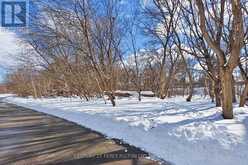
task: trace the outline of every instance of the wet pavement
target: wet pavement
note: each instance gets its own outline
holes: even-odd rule
[[[146,158],[150,155],[137,148],[124,144],[120,144],[118,140],[108,139],[102,135],[89,129],[80,126],[62,119],[11,104],[0,102],[0,164],[3,165],[11,164],[24,165],[52,164],[71,165],[149,165],[156,165],[160,163],[148,159]]]

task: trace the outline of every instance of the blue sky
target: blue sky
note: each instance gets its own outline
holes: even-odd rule
[[[18,63],[15,62],[17,61],[16,58],[21,51],[21,49],[19,45],[18,46],[19,39],[16,34],[16,33],[7,29],[0,27],[0,66],[0,82],[2,82],[8,68],[11,68]]]

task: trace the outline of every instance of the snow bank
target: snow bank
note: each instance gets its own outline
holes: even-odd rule
[[[0,99],[3,99],[9,97],[14,97],[16,95],[12,94],[0,94]]]
[[[247,165],[248,159],[248,108],[235,108],[235,119],[231,120],[223,120],[221,116],[221,110],[215,107],[208,99],[194,98],[192,103],[186,102],[184,98],[180,97],[163,100],[155,98],[143,98],[142,102],[138,102],[136,98],[125,98],[117,100],[117,107],[112,107],[111,104],[105,104],[100,100],[95,100],[88,102],[84,102],[77,98],[61,98],[40,99],[36,100],[31,98],[20,98],[11,96],[4,101],[16,104],[60,117],[100,132],[110,137],[122,139],[126,142],[141,148],[175,165],[217,165],[221,164],[230,165]]]

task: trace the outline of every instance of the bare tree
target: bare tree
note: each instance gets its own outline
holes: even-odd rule
[[[215,55],[204,40],[199,25],[199,21],[197,18],[198,16],[194,8],[192,1],[183,1],[186,3],[182,3],[181,6],[180,18],[180,22],[177,27],[177,31],[181,37],[177,37],[182,42],[181,47],[182,51],[196,58],[198,63],[201,67],[207,74],[208,78],[211,82],[207,84],[209,84],[209,93],[212,98],[213,94],[214,93],[216,104],[216,106],[221,106],[221,99],[220,95],[221,91],[220,82],[220,77],[218,65],[218,61],[215,56]]]
[[[233,97],[232,90],[232,72],[236,66],[237,68],[240,55],[240,51],[243,46],[244,36],[243,17],[241,3],[239,0],[232,0],[230,3],[224,0],[222,0],[220,4],[213,2],[209,4],[206,1],[205,3],[201,0],[197,0],[196,4],[198,8],[198,12],[200,21],[200,28],[202,33],[205,40],[208,44],[210,48],[214,51],[217,56],[219,63],[221,79],[222,89],[222,102],[223,114],[224,118],[229,119],[233,118],[233,110],[232,101]],[[221,40],[226,30],[225,27],[224,17],[225,13],[225,6],[231,7],[231,11],[230,17],[232,17],[231,30],[230,28],[228,47],[228,51],[223,49],[221,45]],[[208,18],[210,18],[211,22],[215,22],[210,26],[215,26],[217,33],[216,35],[210,32],[214,32],[207,28],[209,25],[206,21],[207,20],[206,13],[208,14]],[[208,12],[207,8],[211,5],[213,14]],[[217,5],[221,5],[219,9]],[[231,57],[227,58],[228,54]]]
[[[178,15],[178,11],[179,5],[178,1],[165,1],[153,0],[153,1],[155,8],[147,8],[145,11],[146,17],[148,18],[148,22],[144,24],[144,29],[146,33],[150,35],[155,39],[154,41],[162,46],[162,53],[160,65],[159,76],[159,96],[162,100],[163,99],[168,95],[168,90],[170,86],[170,81],[172,80],[175,73],[175,64],[178,58],[178,56],[176,57],[172,57],[172,53],[171,55],[172,50],[171,48],[173,44],[173,24],[177,23]],[[167,58],[169,59],[171,64],[168,73],[168,77],[166,77],[165,67]]]

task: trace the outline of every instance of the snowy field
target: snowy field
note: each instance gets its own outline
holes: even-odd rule
[[[12,96],[8,96],[5,101],[46,113],[54,115],[74,122],[102,133],[111,138],[116,138],[121,139],[126,142],[141,148],[157,157],[176,165],[248,165],[248,108],[234,108],[235,119],[231,120],[223,120],[220,108],[216,108],[210,100],[199,97],[195,97],[191,103],[186,102],[184,98],[179,97],[162,100],[155,98],[143,98],[142,102],[138,102],[136,98],[125,98],[117,100],[117,107],[112,107],[110,103],[104,104],[104,100],[95,100],[88,102],[83,101],[78,98],[54,98],[44,99],[20,98]],[[4,98],[6,95],[2,95]]]

